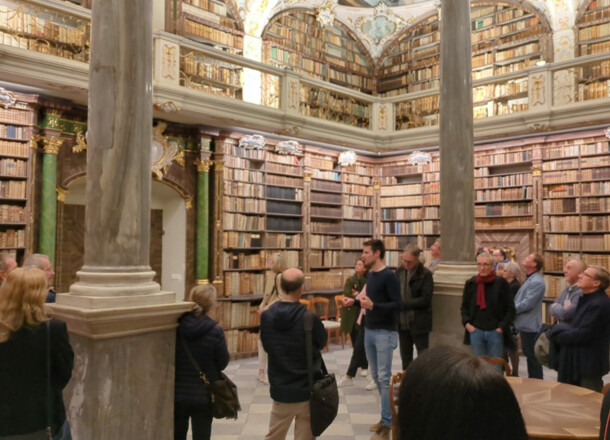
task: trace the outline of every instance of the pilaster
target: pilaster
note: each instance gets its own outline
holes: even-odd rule
[[[201,284],[209,282],[209,246],[210,242],[209,231],[209,220],[210,216],[209,207],[209,193],[210,189],[209,180],[210,168],[213,164],[213,161],[209,159],[210,153],[208,152],[205,157],[199,160],[197,164],[198,178],[197,205],[197,228],[196,251],[196,273],[197,283]]]

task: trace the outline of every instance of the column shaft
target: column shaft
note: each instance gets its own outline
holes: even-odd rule
[[[198,282],[209,281],[209,245],[210,241],[209,232],[209,164],[203,162],[198,169],[197,215],[196,268],[196,277]]]
[[[101,271],[121,268],[125,271],[149,270],[150,212],[151,173],[150,154],[152,131],[152,7],[151,0],[107,0],[95,2],[92,15],[89,105],[89,145],[87,151],[87,200],[84,271]]]
[[[440,220],[442,239],[442,260],[449,262],[472,262],[474,257],[474,203],[473,146],[472,83],[471,52],[470,5],[469,0],[442,0],[441,7],[440,107],[440,171],[441,193]]]
[[[42,159],[42,175],[41,198],[41,216],[40,223],[39,252],[47,255],[52,263],[54,263],[56,238],[57,208],[57,197],[56,193],[57,177],[57,153],[50,153],[44,152]]]

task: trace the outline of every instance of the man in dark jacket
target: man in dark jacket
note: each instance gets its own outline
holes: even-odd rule
[[[400,313],[399,338],[399,346],[403,370],[406,370],[413,359],[413,345],[415,345],[418,355],[427,349],[429,345],[429,334],[432,329],[432,309],[431,305],[433,292],[433,280],[432,273],[421,264],[419,259],[421,251],[416,245],[410,244],[404,248],[403,259],[403,265],[395,271],[400,281],[401,290],[402,308]]]
[[[610,284],[610,276],[607,270],[599,266],[589,266],[580,276],[577,284],[583,293],[570,323],[559,323],[550,332],[551,341],[559,348],[558,363],[558,381],[579,386],[600,392],[603,386],[602,376],[610,370],[609,359],[610,327],[610,299],[605,292]]]
[[[273,401],[268,433],[265,440],[284,440],[293,419],[295,419],[294,440],[309,440],[314,439],[311,430],[309,405],[310,391],[308,379],[304,322],[306,307],[299,302],[303,291],[304,275],[298,268],[286,269],[282,274],[280,282],[285,295],[283,300],[274,304],[261,314],[261,340],[264,348],[268,355],[268,371],[270,386],[270,394]],[[313,323],[312,339],[314,380],[321,371],[321,349],[326,346],[327,334],[320,319],[316,316]]]
[[[492,256],[488,253],[482,253],[477,256],[478,274],[466,281],[464,288],[461,308],[462,322],[465,328],[464,344],[472,344],[472,351],[475,356],[487,355],[491,357],[503,357],[504,337],[510,337],[510,323],[515,319],[515,307],[512,296],[509,291],[509,285],[504,278],[494,276]]]

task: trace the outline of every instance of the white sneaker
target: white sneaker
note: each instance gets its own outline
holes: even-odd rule
[[[361,369],[360,372],[360,376],[363,377],[367,377],[368,373],[368,369]]]
[[[342,377],[344,378],[341,378],[337,385],[339,389],[340,388],[352,386],[353,386],[353,379],[346,376]]]
[[[377,386],[374,380],[371,379],[369,383],[367,384],[366,389],[369,390],[373,390],[377,389]]]

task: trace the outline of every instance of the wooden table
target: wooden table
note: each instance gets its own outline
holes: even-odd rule
[[[602,394],[580,387],[554,382],[535,379],[512,377],[506,377],[515,394],[525,421],[527,432],[530,438],[539,439],[584,439],[597,440],[599,436],[601,402],[603,398]]]

